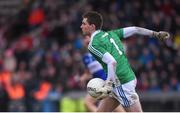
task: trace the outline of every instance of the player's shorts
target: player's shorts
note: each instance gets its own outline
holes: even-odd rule
[[[121,85],[117,86],[113,89],[113,92],[116,93],[112,96],[115,98],[120,102],[123,107],[128,107],[132,105],[136,102],[139,101],[139,97],[135,90],[136,84],[136,82],[137,84],[136,79],[135,79],[131,81]]]

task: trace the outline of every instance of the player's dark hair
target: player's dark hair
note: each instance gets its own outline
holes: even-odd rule
[[[90,24],[94,24],[96,26],[96,30],[99,29],[101,29],[103,24],[103,19],[101,14],[97,12],[93,11],[91,11],[86,13],[81,17],[86,18],[87,18],[87,22]]]

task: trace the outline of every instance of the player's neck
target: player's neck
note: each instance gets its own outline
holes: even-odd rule
[[[95,30],[95,31],[91,33],[91,37],[93,37],[101,31],[99,30]]]

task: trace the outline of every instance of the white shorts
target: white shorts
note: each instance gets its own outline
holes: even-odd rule
[[[139,97],[135,90],[136,84],[137,83],[136,79],[135,79],[131,81],[121,85],[117,86],[113,89],[114,94],[113,97],[117,99],[121,104],[123,107],[128,107],[135,103],[135,102],[139,101]]]

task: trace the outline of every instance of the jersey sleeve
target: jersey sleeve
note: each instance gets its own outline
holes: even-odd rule
[[[89,62],[88,56],[84,55],[82,59],[83,63],[87,69],[87,67]]]
[[[120,40],[124,38],[124,31],[122,27],[121,29],[111,30],[110,33],[112,33],[116,34],[119,38]]]
[[[88,50],[97,57],[102,59],[104,54],[107,52],[106,47],[105,41],[103,41],[103,38],[99,37],[94,37],[93,40],[91,40],[88,46]]]

